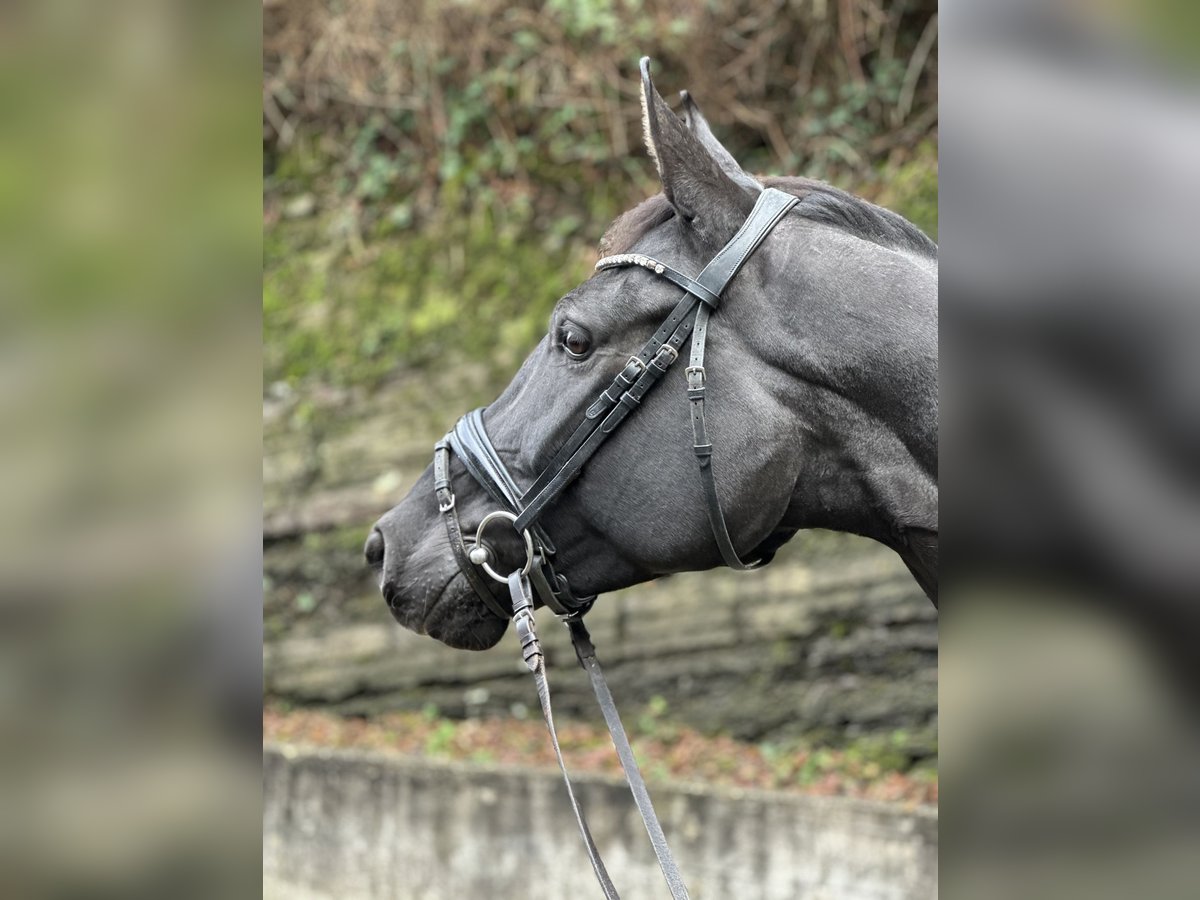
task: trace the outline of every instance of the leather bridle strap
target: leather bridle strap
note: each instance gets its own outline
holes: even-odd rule
[[[512,572],[507,579],[513,606],[513,622],[522,650],[523,659],[535,678],[539,700],[557,761],[565,783],[570,803],[585,844],[590,863],[607,900],[621,900],[605,867],[573,789],[561,750],[554,723],[544,656],[536,632],[532,611],[532,601],[527,580],[520,572]]]
[[[615,705],[595,655],[595,649],[580,618],[567,620],[573,645],[581,665],[588,673],[634,799],[642,818],[673,900],[689,900],[687,889],[666,840]],[[519,571],[508,575],[508,585],[513,606],[513,621],[525,663],[534,676],[542,712],[578,827],[583,838],[590,862],[607,900],[621,900],[602,860],[573,789],[561,750],[554,722],[544,654],[537,636],[528,581]]]
[[[695,301],[686,295],[676,306],[665,321],[639,352],[631,357],[612,382],[586,410],[584,419],[547,465],[522,498],[526,506],[532,505],[537,509],[543,508],[552,498],[546,489],[558,472],[564,468],[593,431],[601,425],[605,415],[618,404],[625,392],[632,388],[662,345],[667,342],[681,323],[687,320]],[[680,341],[675,344],[676,352],[683,345]]]
[[[586,410],[584,419],[531,486],[521,498],[523,509],[516,524],[518,528],[529,527],[580,473],[587,462],[630,412],[639,406],[644,396],[666,372],[677,357],[693,326],[698,299],[688,293],[677,304],[657,331],[630,360],[605,391]]]
[[[469,560],[456,507],[456,498],[452,490],[449,465],[449,449],[447,440],[443,438],[435,446],[433,466],[435,492],[439,509],[445,524],[450,545],[459,568],[477,595],[493,613],[505,621],[511,614],[501,606],[492,593],[479,569]]]
[[[702,306],[697,312],[693,333],[689,364],[686,372],[688,397],[693,428],[693,448],[700,472],[710,526],[722,557],[727,566],[741,570],[755,569],[770,561],[770,554],[752,563],[744,563],[736,552],[728,531],[716,487],[712,464],[712,445],[708,437],[705,419],[706,374],[704,362],[710,306]],[[754,251],[789,210],[799,202],[797,197],[775,190],[769,189],[764,191],[754,209],[735,236],[704,269],[697,281],[720,293]]]
[[[754,251],[790,209],[799,202],[796,197],[774,189],[765,189],[737,233],[694,280],[655,258],[641,254],[623,254],[602,259],[596,269],[639,266],[683,288],[686,293],[653,336],[630,361],[614,381],[586,411],[585,418],[522,497],[516,528],[527,529],[581,472],[584,465],[674,362],[689,332],[693,335],[693,356],[699,353],[701,373],[703,369],[704,339],[696,343],[694,326],[707,322],[708,314],[719,306],[724,289]],[[733,551],[719,506],[714,507],[710,499],[716,497],[714,484],[711,494],[706,487],[710,521],[724,560],[736,568],[747,568]],[[701,466],[705,479],[711,475],[711,462]],[[700,406],[700,418],[703,425],[703,410]]]
[[[697,301],[694,317],[690,318],[692,340],[689,364],[686,371],[688,394],[693,430],[693,448],[699,468],[708,519],[722,559],[731,568],[743,570],[756,568],[771,560],[769,554],[752,563],[743,563],[733,546],[717,492],[712,464],[712,445],[708,437],[705,419],[706,374],[704,362],[709,316],[717,307],[726,287],[753,253],[782,219],[799,201],[795,196],[768,187],[760,194],[752,211],[734,236],[705,267],[699,276],[693,280],[651,257],[639,254],[628,254],[602,259],[597,265],[597,269],[633,265],[641,266],[682,286],[689,292],[681,303],[693,298]]]
[[[667,842],[619,715],[615,701],[608,687],[586,627],[581,618],[566,621],[579,662],[587,673],[627,781],[649,837],[661,870],[674,899],[688,898],[686,886]]]
[[[459,457],[469,473],[502,507],[518,513],[522,510],[521,492],[488,437],[482,419],[483,409],[477,409],[462,417],[444,439]],[[537,554],[530,578],[538,596],[546,606],[560,616],[580,615],[590,609],[596,596],[577,597],[572,593],[566,578],[555,571],[551,561],[556,552],[554,544],[540,523],[529,528]]]

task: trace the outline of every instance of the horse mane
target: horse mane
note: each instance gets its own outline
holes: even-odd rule
[[[930,258],[937,258],[937,245],[918,228],[902,216],[820,181],[801,177],[783,176],[760,178],[762,185],[790,193],[802,200],[791,212],[811,221],[833,227],[886,248],[911,252]],[[627,252],[648,232],[674,216],[674,209],[664,195],[660,193],[642,202],[616,219],[601,239],[599,250],[601,257]]]

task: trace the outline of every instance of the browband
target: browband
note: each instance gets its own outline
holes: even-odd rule
[[[640,266],[648,269],[656,274],[664,277],[700,299],[714,309],[720,304],[720,294],[713,292],[703,285],[680,272],[676,269],[651,257],[639,254],[621,254],[603,258],[594,266],[597,271],[612,268],[631,266]]]
[[[596,263],[595,270],[601,270],[619,267],[640,266],[668,279],[715,310],[720,304],[721,296],[726,286],[748,258],[789,210],[799,203],[799,198],[773,188],[765,188],[756,200],[755,206],[736,234],[710,262],[695,280],[659,260],[642,254],[628,253],[603,258]]]

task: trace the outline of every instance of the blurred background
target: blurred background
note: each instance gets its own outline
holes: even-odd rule
[[[1200,201],[1200,104],[1197,99],[1198,6],[1172,2],[985,2],[950,0],[942,4],[940,348],[943,572],[940,672],[942,820],[946,824],[940,882],[950,897],[1194,897],[1200,882],[1200,796],[1196,649],[1200,636],[1200,276],[1195,212]]]

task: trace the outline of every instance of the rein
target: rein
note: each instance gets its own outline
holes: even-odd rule
[[[689,335],[691,340],[686,379],[693,433],[693,448],[701,478],[711,530],[725,564],[734,569],[751,570],[770,562],[771,552],[747,564],[733,547],[717,492],[705,419],[706,374],[704,364],[709,316],[717,309],[728,283],[799,199],[767,187],[736,234],[694,279],[657,259],[640,254],[621,254],[599,260],[596,270],[635,266],[644,268],[684,289],[684,294],[662,324],[586,411],[583,419],[533,484],[521,490],[487,436],[481,408],[466,414],[435,447],[433,464],[435,495],[459,569],[487,608],[502,619],[512,618],[526,664],[534,676],[542,710],[568,794],[591,864],[607,900],[619,900],[573,791],[554,727],[545,663],[533,616],[533,595],[566,622],[580,665],[586,670],[635,801],[674,900],[686,900],[688,894],[657,817],[582,618],[597,596],[577,597],[554,564],[556,548],[538,519],[582,471],[585,465],[677,360]],[[463,536],[451,480],[450,453],[457,455],[471,476],[501,507],[481,520],[469,549]],[[526,560],[522,568],[503,576],[492,567],[492,552],[482,540],[487,527],[506,519],[525,542]],[[512,611],[506,610],[490,589],[485,577],[507,584]]]

